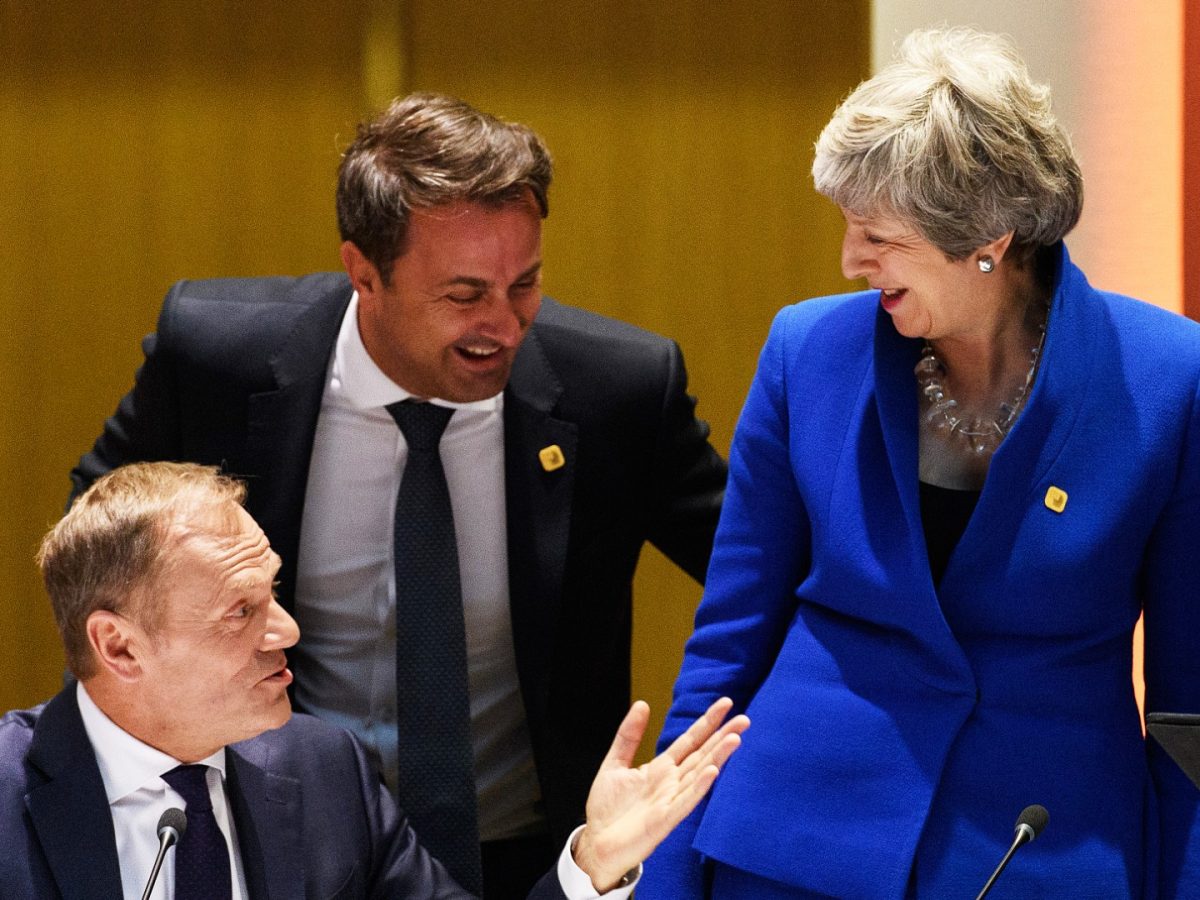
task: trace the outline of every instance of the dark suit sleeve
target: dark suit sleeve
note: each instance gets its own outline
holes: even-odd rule
[[[558,878],[555,866],[535,885],[528,895],[528,900],[567,900]]]
[[[325,895],[337,884],[337,896],[363,896],[385,900],[401,896],[415,900],[469,900],[473,896],[455,882],[438,861],[426,852],[354,735],[298,716],[288,725],[289,737],[268,741],[287,752],[289,773],[310,785],[310,808],[302,813],[307,823],[305,842],[306,895]],[[342,884],[342,870],[352,861],[354,876]],[[361,800],[358,812],[350,802],[356,792]]]
[[[178,387],[168,348],[173,302],[187,283],[179,282],[168,294],[159,318],[158,333],[148,335],[143,341],[144,362],[136,374],[134,386],[121,400],[116,411],[106,422],[102,433],[88,453],[82,457],[70,474],[72,489],[68,505],[97,479],[111,470],[132,462],[152,460],[173,460],[179,457],[179,436]]]
[[[351,737],[355,749],[371,842],[369,887],[368,896],[377,900],[390,900],[401,897],[413,900],[472,900],[473,895],[457,884],[441,865],[420,844],[405,815],[397,807],[390,793],[376,775],[357,741]],[[557,877],[556,869],[552,868],[529,893],[530,900],[566,900]]]
[[[381,900],[402,897],[418,900],[471,900],[472,895],[457,884],[441,865],[420,844],[414,831],[371,765],[358,741],[347,733],[346,740],[353,746],[361,796],[366,816],[367,838],[369,844],[367,896]]]
[[[709,443],[709,425],[695,416],[696,399],[687,393],[687,374],[682,354],[677,344],[671,342],[662,405],[661,422],[656,447],[655,512],[651,520],[648,534],[650,541],[669,558],[699,582],[704,583],[725,488],[727,471],[725,462]]]
[[[398,897],[427,900],[474,900],[474,896],[457,884],[438,862],[421,847],[405,816],[397,810],[389,792],[381,786],[371,791],[375,796],[376,808],[370,817],[372,825],[380,839],[374,858],[374,865],[369,896],[378,900],[390,900]],[[554,866],[548,871],[529,893],[529,900],[566,900]]]

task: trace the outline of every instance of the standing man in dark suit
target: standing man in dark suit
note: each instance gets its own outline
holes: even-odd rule
[[[481,861],[488,900],[519,896],[552,859],[558,843],[582,818],[588,782],[628,704],[632,577],[641,548],[648,539],[698,580],[704,577],[726,471],[694,414],[681,355],[673,341],[542,298],[540,234],[551,176],[550,158],[537,135],[446,97],[414,94],[360,128],[340,167],[337,203],[345,275],[179,283],[169,293],[134,386],[72,475],[77,491],[113,467],[135,460],[184,459],[221,466],[249,482],[248,507],[284,558],[278,595],[305,635],[295,654],[297,706],[356,732],[412,817],[462,882],[478,887]],[[402,414],[432,405],[452,410],[432,463],[448,492],[453,515],[410,515],[404,478],[411,457]],[[460,771],[434,784],[413,758],[414,710],[430,698],[447,706],[420,714],[452,732],[432,748],[437,761]],[[409,564],[411,535],[451,534],[449,556],[415,552],[428,568]],[[462,607],[459,624],[436,618]]]
[[[273,597],[272,582],[281,564],[260,528],[241,506],[243,485],[195,464],[153,463],[122,467],[95,484],[45,539],[38,557],[76,683],[38,709],[9,713],[0,723],[0,893],[10,900],[141,898],[157,850],[156,825],[168,807],[183,808],[187,827],[156,881],[155,900],[256,900],[340,897],[464,900],[469,896],[421,846],[352,734],[308,716],[291,716],[287,688],[292,678],[283,652],[298,639],[296,624]],[[627,768],[647,722],[644,703],[631,710],[593,787],[585,826],[530,895],[538,900],[629,896],[620,882],[704,794],[747,723],[741,716],[717,730],[728,703],[701,720],[686,742],[638,771]]]

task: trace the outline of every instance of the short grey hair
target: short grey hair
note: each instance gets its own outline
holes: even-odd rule
[[[1082,176],[1068,136],[1052,114],[1049,87],[1034,83],[1010,39],[965,28],[913,32],[903,41],[896,60],[856,88],[838,108],[817,141],[813,174],[816,190],[844,208],[863,215],[887,214],[907,221],[950,259],[964,259],[980,247],[1012,231],[1014,250],[1022,260],[1059,241],[1078,223],[1083,201]]]

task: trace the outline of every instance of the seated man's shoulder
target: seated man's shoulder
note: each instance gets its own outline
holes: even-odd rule
[[[33,743],[34,730],[46,704],[34,708],[10,711],[0,718],[0,803],[6,804],[17,803],[17,808],[24,808],[22,798],[30,786],[37,781],[28,762],[29,751]]]
[[[44,703],[29,709],[12,710],[6,713],[0,719],[0,734],[6,734],[13,730],[23,731],[32,729],[40,716],[46,704]]]
[[[297,774],[329,774],[329,766],[351,771],[357,775],[364,759],[362,748],[350,732],[312,716],[295,712],[284,725],[234,745],[230,748],[254,763],[265,767],[295,769]]]
[[[34,708],[10,711],[0,718],[0,758],[6,761],[10,759],[14,750],[25,750],[31,742],[34,729],[46,704],[42,704]]]

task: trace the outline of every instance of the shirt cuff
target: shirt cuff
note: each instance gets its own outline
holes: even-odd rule
[[[597,900],[602,897],[606,900],[627,900],[642,875],[642,865],[628,873],[621,886],[602,894],[597,893],[588,875],[578,866],[573,858],[571,851],[580,833],[585,826],[581,826],[571,833],[559,858],[557,869],[560,885],[568,900]]]

